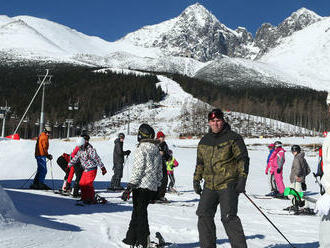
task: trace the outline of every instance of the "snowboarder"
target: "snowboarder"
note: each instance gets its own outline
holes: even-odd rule
[[[173,155],[173,151],[171,150],[169,150],[169,155],[170,157],[168,161],[166,161],[167,170],[167,174],[170,180],[170,182],[168,186],[168,191],[171,192],[176,192],[176,190],[174,188],[175,182],[174,171],[174,167],[177,167],[179,164],[176,159],[175,159]]]
[[[154,129],[147,124],[143,124],[139,127],[137,139],[139,143],[135,151],[133,168],[130,180],[125,191],[123,192],[122,197],[124,201],[128,200],[132,191],[133,195],[133,210],[128,230],[126,236],[123,240],[123,243],[136,247],[146,248],[149,247],[150,241],[150,234],[147,209],[148,205],[157,193],[157,189],[161,184],[161,180],[163,175],[162,170],[162,159],[159,152],[158,143],[154,138],[155,134]]]
[[[284,192],[285,187],[283,181],[283,168],[285,161],[285,151],[282,147],[282,142],[278,141],[277,140],[274,144],[275,148],[269,159],[270,169],[270,174],[274,174],[276,185],[278,192],[278,193],[272,196],[280,198],[285,198],[283,194]]]
[[[79,149],[76,155],[71,159],[69,163],[69,167],[71,167],[79,163],[80,163],[84,170],[81,177],[79,184],[81,191],[81,200],[86,204],[94,204],[98,202],[95,197],[95,193],[93,183],[95,179],[97,172],[97,167],[101,167],[102,175],[106,175],[107,171],[96,151],[88,141],[88,137],[80,137],[77,141],[77,145]]]
[[[162,181],[161,185],[158,190],[158,192],[156,198],[155,197],[156,202],[168,202],[168,201],[165,197],[166,190],[168,182],[167,171],[166,161],[169,160],[170,156],[169,155],[169,149],[167,144],[165,141],[165,135],[162,131],[158,131],[156,137],[159,142],[159,150],[162,158],[162,162],[163,168],[162,166],[163,174]]]
[[[74,173],[76,177],[75,179],[75,183],[73,189],[72,195],[75,199],[76,198],[80,196],[79,191],[80,190],[79,183],[83,172],[83,168],[79,162],[70,168],[69,166],[68,166],[71,159],[75,157],[75,156],[79,150],[80,146],[76,146],[72,152],[71,155],[65,153],[57,159],[57,162],[62,169],[66,174],[64,178],[64,180],[62,188],[62,192],[70,194],[71,190],[71,185],[73,178]],[[88,141],[89,143],[90,137],[87,133],[83,133],[81,136],[82,138],[83,136],[87,143]]]
[[[316,209],[317,213],[321,216],[321,220],[319,228],[319,243],[321,248],[330,247],[330,237],[329,233],[330,227],[330,134],[325,139],[322,146],[323,174],[321,181],[322,185],[324,188],[325,192],[318,200],[316,204]],[[330,113],[330,91],[327,98],[327,103]]]
[[[305,154],[302,150],[301,152],[301,147],[298,145],[294,145],[291,147],[291,151],[294,157],[292,164],[290,176],[290,184],[291,182],[290,188],[294,189],[298,192],[306,191],[307,187],[305,181],[306,176],[311,172],[310,168],[305,158]],[[308,201],[305,201],[305,205],[303,209],[302,210],[304,214],[314,214],[313,211],[309,207]],[[293,210],[297,212],[299,211],[300,212],[297,204],[295,204],[294,200],[295,198],[291,196],[288,197],[293,200],[293,206],[286,208],[288,210]]]
[[[113,169],[114,173],[112,177],[110,185],[108,189],[109,190],[121,190],[125,189],[121,186],[121,179],[123,175],[124,157],[125,156],[129,156],[131,152],[130,150],[123,151],[123,144],[125,137],[124,133],[119,133],[118,138],[114,141],[113,160]]]
[[[270,173],[269,177],[269,181],[271,189],[271,192],[265,195],[268,196],[273,196],[279,193],[277,189],[275,180],[274,173]],[[268,172],[271,166],[269,162],[271,156],[275,149],[275,145],[273,143],[268,145],[269,153],[267,159],[267,164],[265,172],[266,175],[268,175]]]
[[[46,127],[48,128],[44,128],[43,132],[38,137],[35,149],[35,157],[37,161],[37,172],[34,179],[33,184],[30,185],[30,188],[33,189],[47,190],[51,189],[50,187],[45,184],[45,179],[47,172],[47,166],[46,159],[52,160],[52,155],[48,153],[49,143],[49,136],[51,132],[51,127]]]
[[[213,109],[208,115],[209,132],[200,140],[197,150],[197,162],[193,179],[193,185],[195,193],[201,195],[199,204],[196,213],[198,217],[198,227],[200,243],[201,248],[216,248],[216,228],[214,219],[218,204],[220,204],[221,215],[221,219],[232,247],[247,247],[246,240],[240,219],[237,215],[239,194],[245,192],[245,188],[249,166],[249,161],[248,152],[242,137],[238,134],[231,130],[230,125],[225,121],[223,112],[219,109]],[[204,188],[202,189],[200,182],[204,178]]]

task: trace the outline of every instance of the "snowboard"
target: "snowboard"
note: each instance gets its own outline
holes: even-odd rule
[[[75,205],[78,206],[82,206],[97,205],[103,205],[109,202],[105,199],[106,198],[100,196],[96,194],[95,193],[95,198],[96,202],[91,204],[85,203],[81,200],[77,200]]]
[[[159,248],[174,247],[172,248],[177,247],[175,244],[168,242],[167,243],[163,237],[160,232],[156,232],[156,234],[155,235],[158,241],[159,242],[151,241],[150,244],[150,248]]]
[[[64,191],[61,189],[57,190],[54,190],[55,195],[56,194],[59,194],[65,196],[70,196],[71,195],[70,192],[66,191]]]

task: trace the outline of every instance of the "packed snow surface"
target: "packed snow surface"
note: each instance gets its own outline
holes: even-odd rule
[[[24,189],[20,189],[23,185],[26,189],[32,182],[29,178],[36,171],[36,162],[34,158],[35,141],[28,140],[12,141],[0,141],[1,179],[0,183],[5,191],[0,188],[0,247],[8,248],[25,247],[43,247],[47,248],[68,247],[93,247],[97,248],[110,247],[128,247],[120,241],[125,237],[132,210],[132,201],[124,202],[119,198],[120,193],[111,193],[104,190],[109,184],[112,174],[112,153],[116,134],[105,139],[93,136],[90,143],[94,146],[108,170],[108,174],[103,177],[99,171],[94,184],[98,193],[109,201],[107,205],[75,206],[75,199],[55,194],[51,191],[40,191]],[[176,187],[183,195],[166,194],[166,197],[175,203],[167,205],[151,204],[148,208],[150,229],[153,240],[156,231],[160,231],[167,241],[176,243],[177,247],[187,248],[192,247],[199,247],[196,210],[200,197],[193,192],[192,181],[196,158],[196,147],[199,140],[191,139],[167,139],[168,143],[180,165],[175,169]],[[240,195],[239,214],[242,222],[249,247],[289,247],[287,243],[247,199],[244,195]],[[271,215],[267,215],[296,247],[318,247],[318,224],[320,220],[318,216],[303,216]],[[268,179],[264,173],[268,152],[267,145],[275,139],[246,139],[250,158],[250,171],[246,190],[249,195],[256,194],[264,194],[269,192]],[[46,182],[49,186],[57,189],[62,185],[64,173],[56,163],[56,159],[64,152],[69,153],[73,150],[75,143],[73,139],[69,141],[57,140],[50,140],[49,152],[54,155],[54,160],[47,163],[48,167]],[[290,151],[291,144],[300,144],[306,152],[307,160],[312,170],[316,171],[317,157],[310,144],[318,144],[322,143],[322,138],[285,138],[279,139],[283,142],[285,150]],[[289,200],[269,199],[252,199],[256,204],[264,209],[282,209],[290,204]],[[217,247],[231,247],[220,220],[219,210],[215,217],[217,228]],[[318,187],[315,183],[313,178],[310,174],[307,178],[308,195],[318,199]],[[288,186],[290,169],[293,157],[288,151],[284,168],[284,182]],[[126,185],[132,168],[132,156],[126,161],[122,182]],[[136,146],[136,137],[127,135],[124,144],[124,149],[130,149],[134,153]],[[179,206],[184,203],[190,206]]]

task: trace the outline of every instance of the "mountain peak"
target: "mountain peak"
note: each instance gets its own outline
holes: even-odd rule
[[[321,16],[320,16],[313,11],[310,10],[304,7],[301,8],[291,14],[291,16],[295,15],[299,16],[303,15],[307,15],[318,18],[321,18]]]
[[[197,2],[197,3],[194,4],[189,6],[181,13],[179,17],[191,17],[197,20],[197,24],[201,25],[199,26],[204,26],[207,21],[207,20],[211,20],[214,22],[219,22],[217,18],[201,4]]]

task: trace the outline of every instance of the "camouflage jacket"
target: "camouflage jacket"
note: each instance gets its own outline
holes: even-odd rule
[[[223,130],[219,133],[213,133],[211,132],[205,135],[199,142],[197,150],[197,162],[193,179],[199,181],[204,179],[204,187],[213,190],[221,190],[227,188],[228,183],[236,183],[239,177],[247,178],[249,167],[249,159],[247,149],[241,136],[231,130],[229,124],[225,123]]]

